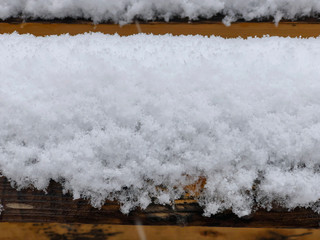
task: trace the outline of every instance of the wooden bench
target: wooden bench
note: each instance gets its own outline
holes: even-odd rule
[[[109,201],[100,209],[93,208],[86,199],[73,200],[70,194],[63,194],[61,184],[51,181],[46,193],[30,188],[19,191],[12,187],[6,177],[0,177],[0,197],[3,208],[0,217],[0,240],[21,238],[26,239],[144,239],[238,239],[275,240],[286,239],[320,239],[320,230],[314,230],[320,227],[320,215],[310,209],[298,208],[290,211],[275,205],[271,211],[263,209],[257,209],[250,215],[240,219],[230,211],[223,212],[209,218],[202,216],[203,211],[196,201],[196,197],[188,194],[183,198],[175,201],[173,205],[151,205],[145,210],[137,209],[126,215],[122,214],[118,203]],[[88,32],[100,32],[108,34],[117,33],[122,36],[143,33],[183,35],[214,35],[226,38],[264,36],[316,37],[320,35],[320,20],[310,18],[297,21],[282,21],[277,27],[272,21],[256,22],[237,22],[228,27],[221,23],[221,19],[205,20],[189,23],[184,20],[177,20],[169,23],[163,22],[137,22],[121,26],[109,23],[95,24],[85,20],[51,20],[53,21],[12,19],[0,22],[0,34],[16,32],[23,34],[28,33],[38,36],[65,34],[73,35]],[[296,228],[293,230],[277,230],[273,228]],[[232,231],[226,227],[234,227]]]

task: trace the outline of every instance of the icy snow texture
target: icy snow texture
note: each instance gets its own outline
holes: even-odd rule
[[[220,13],[226,15],[224,22],[228,24],[240,17],[246,20],[252,20],[253,18],[274,17],[276,22],[283,17],[291,19],[304,16],[311,16],[316,13],[320,12],[320,0],[0,0],[0,19],[4,19],[18,16],[36,18],[45,18],[45,19],[70,17],[77,18],[86,18],[94,20],[96,22],[110,20],[119,23],[127,23],[138,17],[148,21],[157,18],[168,20],[173,17],[186,17],[192,20],[198,19],[199,17],[208,18]]]
[[[288,38],[238,39],[227,40],[215,37],[185,36],[180,37],[143,35],[124,37],[95,34],[90,35],[38,37],[14,35],[0,35],[0,171],[20,188],[32,184],[39,189],[45,189],[50,179],[61,182],[65,190],[72,192],[75,198],[86,197],[98,208],[107,199],[120,200],[124,214],[137,206],[145,207],[153,201],[160,204],[171,203],[184,192],[183,187],[194,182],[201,176],[208,180],[199,200],[207,215],[214,214],[225,209],[231,209],[240,216],[249,214],[255,202],[268,209],[273,201],[290,208],[298,206],[310,206],[317,210],[317,201],[320,197],[320,39],[292,39]],[[167,189],[156,187],[164,185]]]

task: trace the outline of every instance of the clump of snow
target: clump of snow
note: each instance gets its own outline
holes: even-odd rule
[[[138,18],[146,20],[163,19],[167,21],[174,17],[188,18],[191,20],[195,20],[199,18],[210,18],[218,14],[222,14],[226,16],[223,22],[229,24],[239,18],[250,20],[256,18],[273,17],[277,23],[284,17],[288,19],[294,19],[298,17],[312,16],[320,12],[320,2],[317,0],[240,0],[106,0],[45,0],[0,0],[0,19],[5,19],[11,17],[43,18],[45,19],[73,17],[74,18],[84,18],[91,19],[96,22],[105,21],[112,21],[118,23],[126,23],[131,22],[134,18]]]
[[[229,208],[239,216],[248,215],[255,204],[268,208],[275,202],[286,207],[309,206],[319,211],[317,202],[320,197],[320,80],[320,39],[297,39],[273,37],[258,39],[224,39],[216,37],[186,36],[175,37],[168,35],[163,36],[139,35],[124,37],[96,34],[42,37],[12,34],[0,36],[0,172],[21,188],[33,185],[39,189],[46,189],[51,178],[63,184],[64,190],[73,193],[74,198],[84,197],[90,199],[93,206],[100,207],[106,199],[120,201],[124,214],[138,206],[145,208],[151,203],[170,204],[184,193],[184,186],[195,182],[200,177],[205,177],[207,181],[199,200],[207,216]]]

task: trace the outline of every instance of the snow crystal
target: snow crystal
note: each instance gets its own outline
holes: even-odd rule
[[[191,20],[195,20],[199,18],[210,18],[218,14],[222,14],[226,16],[223,22],[227,24],[240,18],[247,20],[251,20],[255,18],[273,17],[277,23],[283,17],[289,19],[294,19],[298,17],[312,16],[320,12],[320,0],[240,0],[242,1],[234,0],[62,0],[0,0],[0,19],[5,19],[11,17],[43,18],[46,19],[71,17],[91,19],[96,22],[105,21],[112,21],[118,23],[126,23],[130,22],[135,18],[146,20],[163,19],[167,21],[175,17],[189,18]]]
[[[84,197],[90,199],[93,206],[100,207],[106,199],[120,201],[124,214],[138,206],[145,208],[152,202],[160,204],[170,204],[184,193],[184,187],[195,182],[201,177],[208,179],[199,199],[207,216],[229,208],[239,216],[248,215],[254,205],[269,208],[274,201],[285,207],[310,206],[319,212],[320,184],[320,67],[320,39],[298,39],[274,37],[258,39],[224,39],[216,37],[186,36],[175,37],[168,35],[163,36],[141,35],[126,37],[98,34],[40,37],[13,34],[0,36],[0,172],[20,188],[27,187],[31,184],[44,191],[51,179],[62,183],[64,190],[72,193],[75,198]]]

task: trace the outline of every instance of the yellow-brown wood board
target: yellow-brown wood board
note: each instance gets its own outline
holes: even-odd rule
[[[96,24],[86,21],[74,21],[70,23],[66,22],[45,22],[0,22],[0,34],[16,32],[22,34],[32,34],[36,36],[56,35],[67,34],[73,35],[91,32],[100,32],[106,34],[118,34],[122,36],[126,36],[141,33],[160,35],[164,34],[181,35],[198,35],[209,36],[213,35],[225,38],[233,38],[240,37],[244,38],[251,37],[261,37],[267,35],[271,36],[294,37],[300,37],[304,38],[313,37],[318,37],[320,34],[320,22],[280,22],[277,26],[272,22],[237,22],[228,27],[221,22],[214,21],[214,22],[207,21],[190,23],[186,22],[154,22],[129,24],[122,26],[115,24]]]
[[[132,225],[134,226],[118,225],[88,224],[78,224],[36,223],[0,223],[0,240],[16,240],[20,239],[27,240],[87,240],[91,239],[100,240],[152,240],[208,240],[212,239],[219,240],[316,240],[320,239],[320,230],[300,229],[278,229],[266,228],[262,229],[250,228],[245,229],[237,228],[192,227],[164,226],[150,226]]]

